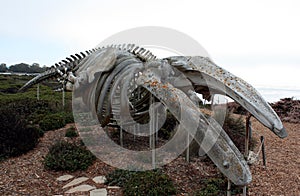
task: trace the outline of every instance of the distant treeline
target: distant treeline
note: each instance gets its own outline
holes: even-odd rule
[[[1,63],[3,64],[0,64],[0,72],[7,72],[24,73],[37,73],[44,72],[47,68],[46,66],[40,67],[41,66],[37,63],[34,63],[31,65],[24,63],[23,63],[12,65],[8,67],[7,66],[5,63]]]

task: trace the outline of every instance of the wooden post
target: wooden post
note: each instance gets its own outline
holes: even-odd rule
[[[266,168],[266,160],[265,149],[264,140],[264,136],[261,136],[260,141],[261,139],[262,147],[262,154],[263,160],[263,164]]]

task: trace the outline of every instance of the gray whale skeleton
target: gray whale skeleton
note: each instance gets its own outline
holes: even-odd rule
[[[25,84],[19,91],[24,91],[33,85],[49,78],[56,78],[63,83],[66,90],[75,90],[86,84],[85,93],[88,97],[85,101],[86,103],[90,99],[94,99],[94,107],[101,126],[105,126],[112,121],[112,113],[119,108],[124,106],[118,105],[110,100],[112,94],[116,95],[115,91],[121,91],[122,84],[127,81],[128,87],[126,95],[129,108],[132,117],[131,121],[139,122],[145,118],[149,118],[149,97],[153,95],[157,101],[163,104],[184,127],[189,127],[190,124],[197,123],[196,130],[188,129],[195,138],[198,143],[202,143],[205,151],[206,141],[203,140],[206,130],[219,133],[217,136],[212,134],[212,139],[216,141],[206,152],[209,157],[225,176],[227,176],[235,185],[245,185],[250,183],[252,179],[250,170],[243,156],[219,124],[213,119],[209,117],[205,117],[196,105],[191,94],[196,93],[202,94],[204,98],[210,100],[210,91],[216,94],[223,94],[233,99],[242,106],[266,127],[279,137],[284,138],[288,136],[280,119],[270,106],[252,86],[229,72],[218,66],[207,57],[195,56],[174,56],[162,59],[156,58],[150,51],[132,44],[124,44],[122,45],[113,45],[105,47],[101,47],[68,57],[37,76]],[[86,85],[94,81],[96,86],[93,90]],[[183,121],[180,121],[182,112],[189,117]],[[116,96],[116,99],[124,99],[124,96]],[[187,83],[191,84],[192,88],[188,87]],[[197,132],[201,134],[194,134]]]

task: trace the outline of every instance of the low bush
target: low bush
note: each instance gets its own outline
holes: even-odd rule
[[[227,113],[223,126],[223,128],[229,136],[238,149],[242,152],[246,151],[245,150],[245,138],[246,128],[244,120],[243,122],[243,117],[241,116],[238,118],[235,117],[231,114],[233,113]],[[257,141],[252,137],[249,143],[249,149],[252,151],[257,143]]]
[[[37,100],[36,95],[36,88],[34,87],[27,90],[27,92],[21,93],[16,93],[17,90],[33,77],[25,76],[13,76],[15,75],[5,76],[1,75],[0,78],[0,123],[1,127],[0,132],[0,160],[4,157],[16,156],[24,153],[33,148],[38,143],[38,138],[42,136],[44,131],[62,127],[67,123],[74,122],[71,110],[71,93],[66,92],[66,106],[62,108],[61,100],[62,96],[61,93],[57,93],[47,86],[40,85],[40,100]],[[64,112],[60,112],[63,108]]]
[[[29,124],[21,115],[16,112],[15,108],[14,108],[9,105],[7,106],[2,106],[0,109],[0,119],[1,123],[0,136],[0,157],[6,157],[17,156],[27,152],[35,147],[42,132],[36,127]]]
[[[45,156],[44,163],[45,168],[48,169],[56,171],[70,171],[85,170],[92,164],[95,159],[95,156],[83,146],[76,145],[76,144],[63,141],[58,141],[50,148],[48,154]]]
[[[129,195],[127,196],[136,195],[176,195],[176,190],[174,186],[172,181],[168,177],[168,176],[162,173],[161,170],[145,171],[133,172],[122,170],[116,170],[108,176],[107,180],[107,184],[120,186],[124,188],[124,196]]]
[[[41,121],[40,119],[39,125],[40,127],[43,131],[47,131],[57,129],[64,127],[67,123],[69,123],[73,122],[73,117],[72,113],[59,112],[59,113],[48,114],[44,115],[44,116]]]
[[[124,195],[129,195],[127,196],[136,195],[142,195],[140,196],[147,195],[159,195],[161,196],[174,195],[176,194],[176,190],[174,186],[172,181],[168,178],[169,177],[158,170],[155,171],[152,171],[138,172],[130,178],[128,182],[125,184],[124,189]]]
[[[116,186],[124,187],[125,185],[128,181],[136,172],[132,171],[125,170],[119,169],[117,169],[115,170],[106,176],[107,180],[106,183],[107,185]]]
[[[201,180],[200,182],[203,187],[202,189],[196,191],[194,195],[197,196],[211,196],[222,195],[226,195],[228,182],[226,178],[227,177],[221,176],[219,177],[215,177]],[[234,185],[235,184],[231,184],[231,190],[230,188],[231,195],[238,195],[242,194],[243,190],[243,187]]]
[[[78,133],[77,133],[75,128],[73,127],[69,128],[68,128],[65,134],[65,137],[73,138],[78,136]]]
[[[58,114],[54,113],[55,114],[49,114],[45,116],[44,117],[39,123],[40,128],[44,131],[47,131],[57,129],[63,127],[65,125],[65,121],[62,115],[59,112]]]
[[[203,188],[200,190],[196,191],[195,196],[211,196],[222,195],[226,195],[226,182],[224,179],[220,178],[212,178],[210,179],[205,179],[201,181],[201,185],[205,188]]]
[[[72,112],[64,112],[63,115],[64,113],[65,122],[66,124],[70,123],[74,123],[74,119],[73,114]]]

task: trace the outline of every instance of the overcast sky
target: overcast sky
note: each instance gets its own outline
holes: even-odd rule
[[[208,52],[214,61],[220,66],[241,77],[256,87],[264,86],[271,87],[300,88],[300,1],[294,0],[276,1],[272,0],[260,1],[221,0],[217,1],[212,0],[208,1],[171,0],[129,1],[121,0],[117,1],[91,0],[1,0],[0,21],[0,62],[9,65],[24,62],[29,64],[36,63],[43,65],[51,65],[72,54],[92,48],[109,36],[124,30],[141,26],[161,26],[175,29],[189,35],[200,43]]]

